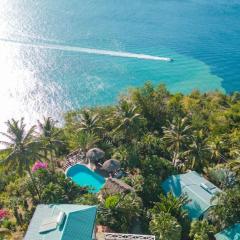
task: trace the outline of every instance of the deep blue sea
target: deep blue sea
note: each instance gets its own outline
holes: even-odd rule
[[[111,104],[117,100],[119,93],[124,92],[128,87],[141,86],[149,79],[155,84],[164,82],[170,91],[187,93],[194,89],[205,91],[218,90],[229,93],[240,89],[240,0],[234,0],[127,0],[0,0],[0,9],[0,127],[7,119],[25,117],[26,121],[31,123],[45,115],[59,118],[63,111],[86,106]],[[159,61],[143,58],[142,54],[147,55],[174,58],[173,62]],[[126,53],[126,58],[118,55],[122,52]],[[140,57],[128,57],[133,53]],[[105,55],[100,54],[105,51]]]

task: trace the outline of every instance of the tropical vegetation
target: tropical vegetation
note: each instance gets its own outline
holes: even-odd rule
[[[114,231],[127,233],[136,232],[155,235],[157,239],[185,239],[200,240],[211,239],[215,233],[235,223],[240,221],[240,109],[240,93],[236,92],[228,95],[218,92],[202,93],[196,90],[186,96],[180,93],[171,94],[163,85],[154,86],[149,82],[140,88],[130,89],[127,94],[121,96],[117,104],[109,106],[87,108],[69,112],[65,114],[64,124],[59,123],[49,117],[39,121],[35,126],[27,126],[22,118],[18,120],[12,119],[6,123],[7,131],[1,134],[0,169],[0,235],[4,239],[9,239],[20,234],[24,234],[37,204],[42,203],[64,203],[99,204],[97,222],[110,228]],[[65,161],[67,154],[76,149],[81,149],[85,152],[94,146],[104,150],[107,159],[113,158],[119,160],[126,175],[122,180],[134,188],[135,193],[108,195],[100,199],[86,188],[79,187],[65,177],[62,167]],[[194,170],[202,174],[224,191],[212,200],[217,203],[210,212],[207,220],[190,222],[186,211],[182,208],[188,200],[186,196],[176,199],[172,194],[164,195],[161,188],[161,183],[170,175],[185,172],[189,170]]]

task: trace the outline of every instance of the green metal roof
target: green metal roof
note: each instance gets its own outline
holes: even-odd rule
[[[179,197],[185,193],[188,197],[189,201],[184,207],[188,212],[190,219],[198,219],[214,204],[210,201],[216,192],[220,192],[221,190],[200,175],[196,171],[192,171],[185,174],[174,175],[170,177],[165,181],[163,182],[162,186],[164,193],[171,192],[175,197]]]
[[[24,239],[25,240],[92,240],[93,229],[95,224],[96,213],[97,209],[96,206],[73,205],[71,204],[60,204],[58,205],[38,205],[33,216]],[[63,222],[54,229],[41,233],[39,231],[43,224],[47,220],[56,219],[62,211],[65,213],[65,218]]]
[[[215,235],[216,240],[240,240],[240,224],[236,224],[232,226]]]

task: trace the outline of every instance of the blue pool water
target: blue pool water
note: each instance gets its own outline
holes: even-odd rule
[[[0,77],[1,81],[0,96],[0,127],[8,118],[24,116],[27,122],[34,123],[37,118],[47,115],[60,119],[62,112],[68,110],[86,106],[110,104],[116,102],[118,94],[132,86],[142,86],[145,81],[150,80],[155,84],[164,82],[170,91],[187,93],[196,88],[202,91],[218,90],[229,93],[240,89],[240,0],[150,0],[146,1],[136,0],[100,0],[96,1],[90,0],[43,0],[39,1],[31,0],[1,0],[0,7]],[[116,56],[99,54],[98,50],[125,52],[175,58],[173,63],[134,58],[124,58]],[[92,49],[92,54],[76,51],[68,51],[72,47]],[[50,45],[61,46],[57,49],[46,47]],[[22,41],[29,45],[19,45]]]
[[[105,183],[105,179],[101,176],[82,165],[78,164],[71,167],[67,170],[66,175],[72,179],[76,184],[80,186],[85,187],[87,186],[91,188],[91,192],[95,193],[99,192]]]

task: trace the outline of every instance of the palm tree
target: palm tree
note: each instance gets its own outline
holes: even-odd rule
[[[219,163],[226,160],[225,159],[225,158],[223,154],[224,142],[222,138],[218,137],[216,138],[212,141],[209,143],[209,147],[211,154],[211,159],[212,159]]]
[[[100,140],[98,136],[97,135],[93,133],[84,132],[80,133],[82,132],[75,134],[75,141],[77,146],[81,148],[84,152],[86,152],[90,149],[94,147]]]
[[[191,168],[197,167],[198,169],[202,169],[206,163],[206,157],[210,154],[210,150],[208,145],[207,144],[208,139],[205,137],[202,130],[195,132],[195,134],[193,136],[193,141],[191,145],[190,144],[190,148],[191,162],[192,160],[191,166],[192,164]]]
[[[214,227],[208,223],[208,221],[206,219],[201,221],[196,221],[196,220],[191,223],[191,230],[189,236],[194,239],[192,240],[207,239],[212,239],[212,238],[214,231]]]
[[[138,197],[135,193],[131,193],[125,194],[121,193],[123,194],[112,195],[108,196],[102,204],[100,205],[99,210],[100,221],[102,224],[106,224],[111,227],[111,229],[118,231],[125,232],[131,231],[133,227],[134,226],[141,215],[143,206],[142,207],[142,202],[140,197]]]
[[[150,222],[149,226],[151,233],[155,235],[157,240],[180,240],[181,238],[181,233],[182,229],[181,225],[177,222],[176,218],[174,217],[169,213],[165,212],[161,212],[161,213],[154,215],[153,216],[151,221]]]
[[[228,165],[231,169],[235,171],[235,172],[240,174],[240,157],[235,160],[229,162]]]
[[[36,126],[32,126],[29,130],[26,130],[26,125],[24,124],[24,120],[23,118],[19,121],[13,119],[6,122],[7,128],[7,133],[0,133],[6,140],[0,142],[0,143],[5,145],[7,148],[0,150],[0,152],[5,154],[6,156],[3,161],[8,167],[17,171],[21,175],[23,174],[24,170],[27,171],[33,183],[34,188],[39,198],[40,198],[40,195],[30,168],[31,164],[35,160],[40,156],[39,152],[40,146],[39,141],[34,137],[35,127]]]
[[[84,109],[80,115],[79,122],[79,126],[78,131],[83,131],[89,133],[93,133],[99,130],[104,128],[98,125],[100,119],[98,114],[92,114],[90,110],[86,109],[85,111]]]
[[[166,142],[169,152],[172,152],[172,156],[180,156],[182,151],[183,152],[186,148],[187,144],[192,140],[191,126],[187,124],[187,118],[175,118],[171,124],[169,121],[169,126],[167,127],[163,127],[163,134],[164,132],[163,140]],[[176,164],[176,158],[174,157],[173,161],[174,167]]]
[[[52,168],[53,172],[55,168],[55,164],[53,159],[53,155],[56,155],[58,148],[64,144],[60,139],[61,130],[57,129],[55,125],[56,123],[52,118],[48,117],[43,119],[43,122],[38,121],[38,125],[40,130],[40,139],[43,145],[43,149],[44,153],[46,159],[48,159],[48,153],[50,156],[50,161]]]
[[[115,133],[123,131],[123,132],[125,136],[125,140],[133,139],[132,138],[134,133],[136,133],[136,129],[142,119],[141,115],[142,114],[138,113],[138,110],[136,106],[131,104],[126,100],[121,100],[119,104],[116,109],[115,113],[112,119],[114,121],[118,120],[118,125],[114,130],[113,132]]]
[[[174,197],[173,194],[169,193],[168,192],[167,196],[161,195],[160,196],[161,201],[155,203],[153,208],[149,212],[153,215],[158,214],[161,212],[165,212],[170,214],[176,218],[179,222],[184,222],[182,221],[187,220],[188,216],[187,211],[182,208],[189,202],[188,198],[184,195],[182,195],[178,198]]]

